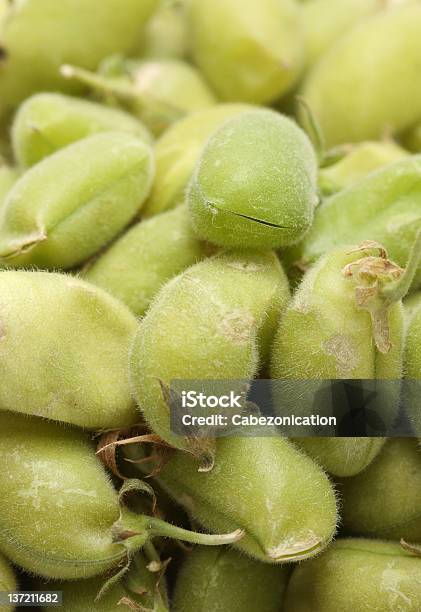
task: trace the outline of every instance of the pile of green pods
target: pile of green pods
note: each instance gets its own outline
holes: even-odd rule
[[[421,602],[421,0],[0,0],[0,610],[15,612],[27,604],[47,612],[56,598],[64,612],[418,612]]]

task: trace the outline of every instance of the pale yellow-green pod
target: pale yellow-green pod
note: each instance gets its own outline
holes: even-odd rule
[[[19,172],[17,169],[7,165],[0,165],[0,210],[4,202],[8,193],[17,180],[19,176]]]
[[[74,143],[47,157],[24,173],[9,192],[0,212],[0,266],[20,267],[33,266],[51,269],[73,267],[85,261],[122,231],[140,209],[150,190],[154,171],[154,165],[151,147],[136,137],[124,132],[108,132],[94,135]]]
[[[147,201],[142,213],[145,218],[175,207],[184,202],[186,188],[200,154],[212,132],[228,119],[254,107],[244,104],[220,104],[212,107],[198,111],[179,121],[169,128],[157,142],[155,147],[156,165],[156,175],[150,196]]]
[[[195,61],[220,97],[225,100],[265,104],[275,100],[287,92],[297,82],[304,64],[304,35],[298,6],[294,0],[192,0],[190,4],[190,30],[192,54]]]
[[[126,304],[136,316],[143,316],[147,310],[151,301],[166,282],[189,267],[204,258],[210,247],[199,241],[191,228],[188,211],[184,205],[178,208],[138,223],[132,227],[81,274],[85,279],[106,290]]]
[[[288,584],[284,612],[361,612],[414,612],[421,608],[421,559],[405,550],[396,542],[387,542],[376,540],[347,538],[338,540],[320,556],[296,567]]]
[[[2,23],[1,44],[4,56],[0,68],[0,122],[26,97],[36,91],[55,90],[70,91],[74,90],[74,85],[70,85],[60,76],[59,69],[63,63],[70,63],[82,66],[88,69],[95,69],[102,58],[117,52],[127,53],[132,50],[140,36],[145,22],[156,6],[156,0],[125,0],[123,11],[120,0],[26,0],[13,0]]]
[[[323,195],[329,195],[346,188],[357,182],[368,174],[382,167],[408,156],[408,152],[393,141],[368,141],[349,146],[349,151],[338,161],[326,167],[321,168],[319,172],[319,187]]]
[[[344,527],[348,532],[378,538],[398,540],[402,538],[407,541],[421,543],[421,519],[420,515],[421,495],[421,453],[416,439],[412,438],[389,439],[377,458],[361,473],[351,478],[340,480],[340,491],[342,499],[342,518]]]
[[[189,47],[189,41],[187,19],[187,0],[160,0],[159,4],[157,9],[147,23],[142,33],[141,40],[136,51],[136,55],[146,58],[161,58],[184,59],[188,53]]]
[[[135,136],[146,143],[151,144],[153,139],[145,126],[129,114],[118,109],[110,108],[94,102],[56,93],[39,93],[28,98],[19,108],[14,118],[11,130],[12,147],[15,158],[21,167],[26,168],[33,165],[54,152],[72,143],[97,133],[109,131],[117,131],[126,132]]]
[[[129,426],[138,419],[129,384],[128,361],[130,348],[137,330],[137,321],[127,307],[104,291],[77,278],[61,274],[42,272],[0,271],[0,409],[34,415],[93,429]]]
[[[419,77],[419,59],[421,52],[421,4],[416,2],[398,6],[393,5],[362,21],[357,27],[353,28],[325,54],[309,73],[304,83],[302,93],[317,119],[324,134],[328,146],[380,138],[385,135],[398,134],[420,121],[421,115],[421,81]]]
[[[0,592],[13,592],[17,590],[17,583],[15,575],[11,565],[7,559],[0,554]],[[9,605],[0,605],[0,609],[4,612],[13,612],[15,606]]]
[[[184,449],[190,447],[187,439],[172,432],[170,428],[169,408],[163,391],[175,379],[251,380],[265,360],[279,314],[289,298],[289,289],[286,277],[275,254],[271,251],[249,252],[234,251],[219,254],[193,266],[164,286],[141,323],[133,347],[131,358],[131,377],[134,393],[142,414],[153,430],[172,445]]]

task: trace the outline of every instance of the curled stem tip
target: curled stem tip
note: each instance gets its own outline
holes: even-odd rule
[[[305,98],[301,96],[296,96],[296,99],[303,113],[305,120],[307,133],[315,149],[320,167],[323,166],[326,156],[326,150],[324,136],[321,128],[309,104]]]
[[[239,529],[227,534],[210,534],[195,532],[178,527],[154,517],[150,517],[148,521],[149,528],[152,536],[168,537],[195,544],[214,546],[234,543],[241,539],[244,535],[244,531]]]
[[[387,284],[382,287],[381,292],[386,304],[389,305],[402,299],[408,292],[421,261],[421,229],[419,229],[412,247],[407,264],[401,277],[397,280]]]

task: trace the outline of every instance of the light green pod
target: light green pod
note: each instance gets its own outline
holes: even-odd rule
[[[0,210],[6,197],[8,193],[12,187],[19,177],[19,173],[17,169],[10,166],[4,165],[0,165]]]
[[[131,604],[135,607],[131,608],[136,610],[136,605],[144,607],[138,609],[149,610],[156,612],[169,612],[168,604],[166,595],[165,580],[162,576],[147,569],[147,559],[139,552],[135,557],[128,573],[122,580],[111,586],[97,599],[99,593],[104,585],[105,577],[94,578],[76,581],[62,582],[50,582],[38,584],[36,589],[46,592],[62,591],[62,599],[61,612],[114,612],[119,609],[124,610],[126,605],[129,610]],[[51,612],[51,607],[43,607],[44,612]],[[159,588],[157,582],[160,577]]]
[[[418,292],[412,293],[407,297],[405,299],[403,303],[404,305],[404,313],[407,326],[411,321],[413,317],[421,306],[421,293],[419,290]]]
[[[204,244],[198,241],[191,228],[188,212],[184,205],[175,210],[172,210],[137,224],[130,229],[96,260],[82,275],[88,281],[103,288],[126,304],[136,316],[143,316],[147,310],[151,301],[166,282],[189,267],[204,258],[207,250]]]
[[[421,81],[418,77],[419,71],[418,59],[421,53],[421,40],[419,34],[421,27],[421,6],[418,2],[398,7],[390,7],[364,20],[349,32],[329,50],[309,73],[303,87],[303,95],[319,122],[328,146],[344,143],[379,139],[386,134],[399,134],[419,121],[421,114]]]
[[[147,23],[142,33],[140,45],[136,51],[136,56],[140,56],[146,58],[161,58],[182,59],[186,57],[189,48],[187,17],[187,0],[160,0],[159,4],[157,9]]]
[[[123,304],[100,289],[73,277],[45,272],[1,271],[0,277],[0,409],[30,414],[94,429],[129,426],[138,419],[129,387],[128,360],[129,350],[137,329],[137,320]]]
[[[245,113],[226,121],[209,139],[197,163],[187,194],[194,229],[201,238],[225,247],[260,248],[282,247],[297,242],[310,227],[313,217],[313,209],[317,202],[316,183],[317,168],[315,154],[307,136],[292,120],[271,110],[256,110]]]
[[[337,541],[319,557],[296,567],[288,585],[284,612],[336,612],[340,610],[344,612],[411,612],[421,608],[421,559],[402,549],[398,543],[364,539],[343,539]]]
[[[153,176],[154,166],[150,147],[134,136],[121,132],[110,132],[94,135],[72,144],[46,158],[26,172],[16,183],[8,195],[0,213],[0,265],[18,267],[32,265],[44,268],[69,268],[80,264],[115,237],[130,221],[140,209],[149,192]]]
[[[356,244],[366,240],[378,241],[386,248],[391,259],[403,267],[407,262],[411,246],[421,225],[421,155],[406,158],[373,172],[352,185],[325,200],[322,206],[316,209],[313,225],[301,243],[285,252],[281,257],[288,267],[297,264],[301,269],[318,260],[320,256],[341,245]],[[414,278],[414,289],[421,284],[421,267]]]
[[[177,122],[163,134],[156,144],[155,150],[156,162],[156,175],[150,196],[147,201],[142,213],[145,218],[175,207],[184,202],[186,188],[200,154],[212,132],[228,119],[254,107],[243,104],[219,104],[212,107],[197,111]]]
[[[97,74],[82,70],[70,65],[63,66],[62,73],[66,78],[79,80],[113,104],[120,104],[144,122],[154,135],[160,135],[174,122],[194,111],[211,106],[216,103],[216,98],[199,71],[188,63],[181,60],[170,59],[132,60],[117,56],[105,61]]]
[[[421,379],[421,298],[419,293],[414,295],[414,301],[406,308],[407,316],[407,323],[405,353],[404,364],[404,372],[405,376],[403,401],[406,409],[406,412],[413,426],[417,436],[421,436],[421,420],[420,401]]]
[[[199,472],[197,461],[189,454],[177,451],[160,471],[158,480],[171,495],[191,513],[192,517],[209,530],[229,529],[234,525],[244,530],[245,534],[235,545],[239,550],[256,559],[269,563],[279,563],[302,560],[311,557],[327,546],[335,533],[337,517],[334,491],[327,477],[320,467],[284,437],[222,437],[217,439],[215,465],[211,471]]]
[[[4,556],[0,556],[0,592],[13,592],[17,590],[17,583],[14,572],[11,566]],[[4,605],[0,605],[0,609],[4,612],[13,612],[15,606]]]
[[[322,55],[327,51],[349,30],[364,18],[384,8],[385,4],[384,0],[311,0],[302,6],[302,21],[305,33],[306,53],[306,68],[313,66]]]
[[[119,110],[106,107],[97,103],[55,93],[40,93],[32,96],[23,103],[16,114],[12,125],[11,134],[14,156],[21,167],[26,168],[33,165],[58,150],[76,141],[99,132],[114,131],[126,132],[135,136],[149,145],[152,139],[147,129],[138,121],[129,114]]]
[[[403,276],[401,269],[383,257],[376,257],[378,249],[374,244],[360,249],[345,248],[335,250],[323,257],[307,272],[291,303],[281,318],[272,349],[271,378],[302,381],[306,380],[362,379],[399,380],[402,374],[403,344],[403,309],[399,299],[389,302],[385,291]],[[303,437],[296,441],[331,473],[342,476],[349,476],[360,472],[372,461],[383,445],[384,438],[329,438]],[[397,412],[399,388],[398,384],[386,388],[387,395],[384,399],[384,414],[385,424],[391,424]],[[301,396],[302,388],[300,394],[301,399],[297,406],[293,405],[295,411],[302,410],[304,414],[310,414],[314,411],[313,394],[307,404]],[[316,384],[309,388],[315,392]],[[326,403],[326,410],[330,411],[330,405]]]
[[[23,1],[13,0],[2,24],[1,40],[4,57],[0,67],[0,89],[2,93],[0,104],[0,121],[24,99],[36,91],[73,90],[74,86],[70,85],[60,77],[59,68],[63,63],[72,63],[94,70],[101,59],[113,53],[127,53],[132,50],[140,36],[144,23],[156,6],[156,0],[125,0],[124,10],[121,10],[121,0],[59,0],[29,0]]]
[[[408,156],[408,153],[402,148],[392,141],[377,142],[375,141],[369,141],[350,146],[350,150],[345,154],[343,158],[329,166],[320,169],[319,174],[319,187],[324,195],[329,195],[351,186],[352,185],[363,178],[368,174],[382,167]]]
[[[192,56],[203,73],[222,99],[264,104],[275,100],[291,89],[299,77],[304,63],[304,35],[298,7],[294,0],[203,0],[191,0],[190,5],[190,28]]]
[[[188,440],[171,432],[168,406],[161,387],[170,386],[171,380],[180,379],[250,380],[256,374],[259,366],[265,359],[280,310],[284,307],[289,297],[288,283],[277,258],[273,252],[253,253],[233,252],[220,254],[199,263],[171,281],[160,292],[140,325],[131,356],[131,378],[136,399],[144,417],[154,431],[172,445],[181,448],[190,448]]]
[[[342,519],[344,528],[349,532],[379,538],[398,540],[402,538],[407,541],[421,543],[421,518],[419,509],[421,504],[421,453],[417,445],[417,440],[409,438],[389,439],[382,451],[365,471],[353,477],[342,480],[340,486],[342,501]]]
[[[241,612],[280,612],[289,573],[288,569],[258,562],[227,548],[214,550],[204,547],[196,547],[186,558],[182,565],[176,580],[173,602],[174,612]]]

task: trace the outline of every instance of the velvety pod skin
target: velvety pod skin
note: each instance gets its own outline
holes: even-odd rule
[[[143,216],[148,217],[175,207],[184,202],[186,188],[200,154],[212,132],[228,119],[245,111],[252,110],[252,106],[244,104],[219,104],[212,107],[197,111],[178,121],[165,132],[157,142],[155,147],[156,167],[156,174],[151,193],[143,209]]]
[[[205,0],[191,0],[190,5],[190,30],[192,54],[196,63],[221,98],[228,101],[240,101],[263,104],[276,100],[290,89],[298,79],[303,65],[303,32],[298,7],[294,0]]]
[[[63,63],[72,63],[93,70],[102,58],[117,52],[127,53],[131,51],[140,35],[144,24],[157,4],[156,0],[127,0],[122,12],[120,0],[62,0],[58,3],[54,0],[13,0],[2,26],[1,40],[6,56],[0,67],[0,89],[2,93],[0,104],[0,120],[22,100],[36,91],[67,90],[75,89],[60,77],[59,68]]]
[[[354,145],[350,145],[350,150],[344,157],[337,162],[327,167],[321,169],[319,173],[319,186],[323,194],[331,194],[346,188],[365,177],[368,174],[386,165],[394,162],[408,156],[408,152],[392,141],[377,142],[375,141],[368,141]]]
[[[40,93],[32,96],[23,103],[16,114],[12,125],[11,134],[14,156],[21,167],[26,168],[31,166],[60,149],[74,142],[100,132],[111,131],[126,132],[135,136],[147,143],[151,143],[151,136],[146,128],[128,113],[86,100],[55,93]]]
[[[399,134],[420,120],[421,90],[418,61],[421,51],[421,41],[419,35],[421,27],[421,4],[414,2],[401,6],[392,6],[362,21],[360,25],[352,29],[326,53],[309,74],[304,84],[302,95],[307,101],[319,122],[329,146],[345,143],[381,138],[385,134]]]
[[[405,349],[404,372],[406,380],[404,384],[404,389],[405,393],[404,397],[407,413],[411,421],[417,435],[421,437],[421,416],[420,405],[421,371],[421,294],[417,293],[410,299],[408,299],[405,305],[407,328]]]
[[[99,74],[91,73],[66,64],[62,69],[62,74],[68,78],[77,79],[89,86],[110,102],[120,104],[144,122],[154,135],[159,136],[172,124],[191,112],[211,106],[216,103],[216,97],[198,70],[186,62],[174,59],[127,60],[118,56],[109,58],[101,67]]]
[[[272,252],[255,253],[229,252],[217,255],[193,266],[164,286],[142,321],[134,343],[131,358],[131,378],[135,396],[143,415],[153,430],[169,443],[180,448],[186,448],[187,441],[183,437],[173,434],[170,429],[169,409],[163,394],[162,385],[170,386],[172,379],[204,379],[229,380],[253,378],[266,356],[279,314],[289,299],[289,287],[276,255]]]
[[[288,612],[336,612],[340,609],[344,612],[390,612],[418,610],[421,606],[421,585],[420,581],[421,559],[404,550],[398,543],[364,539],[342,539],[335,542],[320,556],[306,563],[296,566],[288,585],[284,610]]]
[[[226,121],[209,139],[197,163],[189,188],[187,197],[192,217],[193,227],[200,237],[221,246],[248,248],[267,248],[287,246],[296,242],[306,233],[313,219],[313,209],[317,202],[316,183],[317,168],[315,155],[307,135],[289,118],[269,110],[254,110]]]
[[[139,552],[134,559],[133,563],[128,573],[123,580],[113,585],[96,601],[96,597],[104,585],[104,577],[86,579],[77,581],[59,582],[48,582],[36,586],[43,591],[63,591],[61,612],[113,612],[126,609],[123,603],[119,605],[120,600],[129,601],[142,606],[144,610],[152,610],[156,612],[168,612],[168,608],[165,587],[165,580],[161,578],[159,591],[157,587],[157,575],[147,569],[147,559]],[[45,612],[51,612],[51,607],[44,607]]]
[[[66,275],[43,272],[0,271],[0,409],[30,414],[94,429],[128,426],[138,419],[130,391],[128,372],[128,358],[130,347],[137,330],[137,320],[124,305],[104,291],[80,280]]]
[[[235,544],[239,550],[256,559],[270,563],[280,563],[305,559],[317,554],[329,543],[335,533],[337,516],[334,491],[327,477],[319,466],[284,437],[236,437],[218,438],[216,442],[216,459],[213,469],[205,473],[198,471],[197,461],[187,453],[177,451],[159,473],[159,481],[170,494],[191,513],[196,520],[209,530],[230,529],[233,525],[246,531],[244,537]]]
[[[0,555],[0,591],[5,592],[12,592],[17,590],[17,584],[13,569],[10,564],[6,559],[6,558]],[[5,612],[13,612],[14,608],[13,606],[2,605],[0,609]]]
[[[14,184],[17,180],[19,176],[18,170],[12,167],[5,165],[0,166],[0,210],[8,193]]]
[[[153,161],[150,147],[134,136],[121,132],[109,132],[95,135],[72,144],[46,158],[26,172],[15,184],[6,199],[0,213],[0,265],[18,267],[33,265],[43,268],[70,268],[84,261],[112,239],[130,222],[148,195],[153,176]]]
[[[402,372],[403,348],[403,311],[401,302],[389,304],[384,314],[381,305],[381,295],[373,297],[380,306],[379,315],[372,318],[369,311],[358,302],[358,287],[370,289],[371,283],[386,284],[393,279],[394,269],[387,260],[376,256],[376,249],[357,250],[349,247],[335,250],[323,257],[306,274],[292,301],[281,318],[272,347],[272,378],[291,380],[356,379],[400,379]],[[342,476],[350,476],[364,469],[380,450],[384,440],[380,438],[356,438],[302,437],[298,443],[314,457],[331,473]],[[397,406],[397,398],[393,390],[384,402],[384,417],[387,423],[395,417]],[[303,410],[311,410],[312,404],[303,404]]]
[[[341,245],[354,244],[367,240],[374,240],[379,242],[386,248],[391,259],[402,266],[406,265],[411,247],[415,239],[418,230],[421,226],[421,155],[406,158],[373,172],[347,188],[333,195],[324,201],[323,205],[316,209],[313,225],[303,241],[296,247],[286,250],[281,258],[290,266],[300,261],[300,266],[304,268],[332,249]],[[421,285],[421,268],[414,277],[413,288]]]
[[[212,550],[206,547],[196,547],[186,558],[177,577],[173,600],[174,612],[238,612],[276,612],[280,612],[289,572],[288,569],[257,562],[235,551],[224,547],[218,550]]]
[[[171,210],[139,223],[133,226],[92,264],[83,275],[86,280],[106,290],[126,304],[136,316],[143,316],[157,293],[167,281],[204,258],[206,254],[206,246],[196,238],[191,228],[187,207],[181,206],[175,210]]]
[[[421,543],[421,453],[416,439],[412,438],[389,439],[380,454],[365,471],[354,477],[341,481],[340,490],[342,498],[342,513],[343,525],[349,532],[379,538],[398,540],[402,538],[407,541]]]

